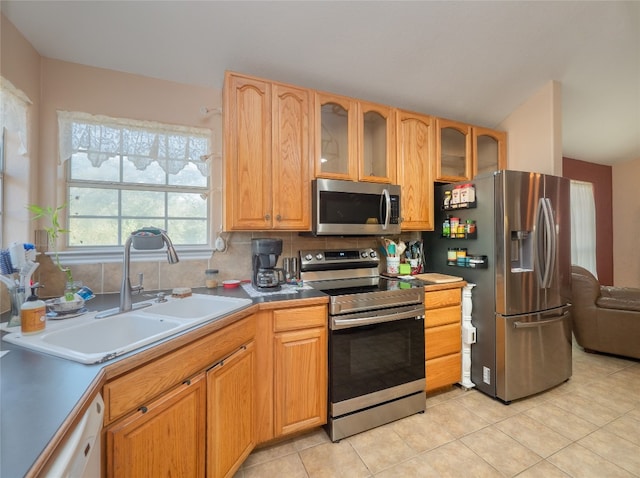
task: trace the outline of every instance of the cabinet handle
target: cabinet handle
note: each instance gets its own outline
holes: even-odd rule
[[[268,221],[268,220],[272,219],[271,218],[270,214],[266,214],[264,217],[264,219]]]
[[[183,384],[188,386],[191,385],[191,381],[192,380],[188,379],[184,381],[183,380]]]
[[[276,219],[277,221],[281,221],[282,219],[282,217],[279,213],[277,216],[276,214]]]
[[[247,350],[247,345],[243,345],[236,350],[216,363],[208,369],[207,368],[207,372],[219,367],[223,367],[225,365],[225,361],[227,361],[238,354],[242,352]]]
[[[144,414],[145,413],[147,413],[148,409],[146,406],[141,406],[138,410]]]

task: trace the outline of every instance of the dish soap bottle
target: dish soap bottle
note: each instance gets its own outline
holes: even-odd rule
[[[46,305],[44,301],[40,300],[36,293],[38,287],[36,286],[31,288],[31,294],[24,303],[21,308],[21,332],[25,335],[35,334],[41,332],[45,329],[46,321]]]

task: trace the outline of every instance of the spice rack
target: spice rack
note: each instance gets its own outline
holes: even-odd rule
[[[476,231],[472,233],[457,233],[454,235],[441,235],[442,238],[455,240],[456,239],[477,239],[477,229],[476,227]]]
[[[446,206],[441,206],[442,211],[443,210],[451,210],[468,209],[472,209],[477,207],[477,200],[472,202],[459,203],[455,204]]]
[[[485,255],[470,255],[463,257],[458,257],[455,261],[447,260],[447,266],[457,267],[477,269],[484,269],[488,268],[488,257]]]

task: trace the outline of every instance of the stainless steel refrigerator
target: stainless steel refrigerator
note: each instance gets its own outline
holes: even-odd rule
[[[456,198],[461,189],[455,187],[466,183],[440,185],[435,188],[436,231],[424,233],[426,270],[458,276],[475,285],[472,291],[472,324],[476,329],[475,342],[471,347],[471,380],[479,390],[507,402],[544,391],[569,379],[572,373],[570,298],[571,276],[569,182],[566,178],[516,171],[498,171],[478,176],[469,182],[474,189],[461,194],[467,202],[444,206],[445,192],[450,190]],[[446,218],[465,224],[465,228],[459,227],[447,237],[442,236]]]

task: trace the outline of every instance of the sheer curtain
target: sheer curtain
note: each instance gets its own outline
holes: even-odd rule
[[[571,254],[572,264],[578,265],[588,270],[597,278],[596,261],[596,229],[595,202],[593,190],[593,184],[589,182],[571,180],[570,187],[571,213]]]
[[[0,132],[4,126],[12,133],[17,133],[20,141],[20,145],[19,154],[23,155],[27,153],[27,109],[31,102],[24,93],[14,87],[12,83],[0,76]]]

